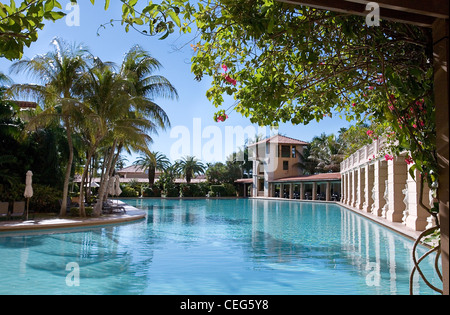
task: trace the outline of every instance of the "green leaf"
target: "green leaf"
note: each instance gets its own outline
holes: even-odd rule
[[[176,13],[170,10],[167,12],[168,14],[171,18],[173,22],[175,22],[178,27],[182,26],[181,25],[180,19]]]

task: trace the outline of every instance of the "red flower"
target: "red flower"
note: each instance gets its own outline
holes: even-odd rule
[[[371,130],[368,130],[367,133],[368,136],[371,136],[375,133]]]
[[[228,69],[226,65],[222,65],[223,70],[226,72],[228,71]]]
[[[385,160],[387,161],[395,159],[394,158],[394,157],[388,154],[385,155]]]
[[[369,86],[369,90],[373,90],[375,88],[373,86]]]
[[[225,76],[225,80],[230,83],[234,85],[234,87],[237,83],[237,82],[236,80],[231,78],[230,76],[226,75]]]
[[[409,165],[414,163],[413,159],[411,158],[413,157],[408,156],[405,158],[405,162]]]

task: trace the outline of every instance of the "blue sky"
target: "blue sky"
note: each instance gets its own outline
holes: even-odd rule
[[[105,61],[110,61],[120,64],[123,58],[124,53],[136,44],[140,45],[162,63],[163,67],[159,74],[165,76],[177,88],[179,95],[179,101],[161,99],[155,100],[167,113],[171,121],[172,128],[166,131],[160,131],[158,135],[152,135],[155,141],[151,146],[150,150],[163,152],[173,161],[187,154],[194,155],[205,162],[223,161],[231,150],[242,144],[229,132],[243,130],[258,132],[258,126],[251,124],[250,120],[235,112],[229,114],[230,118],[224,123],[217,123],[213,121],[214,113],[218,111],[206,98],[206,92],[210,86],[207,78],[200,82],[194,81],[194,76],[190,71],[191,66],[190,61],[193,55],[193,51],[188,42],[191,36],[174,34],[162,41],[152,37],[146,37],[133,31],[126,33],[120,23],[116,22],[114,27],[108,26],[104,29],[97,30],[101,24],[106,23],[113,19],[119,19],[121,15],[121,3],[113,0],[107,12],[103,8],[104,2],[99,0],[95,6],[91,5],[89,1],[84,0],[80,2],[79,26],[69,26],[65,18],[55,23],[49,22],[39,34],[39,40],[23,51],[25,56],[31,58],[36,55],[45,53],[51,49],[50,42],[55,37],[59,37],[67,41],[85,44],[93,54],[98,56]],[[341,127],[348,127],[349,123],[344,119],[337,118],[327,118],[319,123],[313,122],[306,126],[302,125],[294,126],[288,123],[280,125],[278,132],[287,136],[306,141],[311,141],[313,137],[322,133],[337,133]],[[11,62],[4,59],[0,59],[0,70],[8,75]],[[31,82],[27,77],[11,75],[15,83],[39,83]],[[233,99],[229,98],[224,106],[225,110],[234,103]],[[126,156],[130,165],[138,155]],[[60,1],[64,10],[69,1]],[[66,10],[66,14],[75,12]],[[236,145],[230,146],[231,140]],[[100,36],[96,36],[99,30]]]

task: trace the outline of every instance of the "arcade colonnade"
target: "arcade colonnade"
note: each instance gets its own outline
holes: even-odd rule
[[[415,231],[422,231],[435,225],[434,218],[421,206],[420,199],[421,184],[411,176],[409,170],[411,166],[406,162],[407,153],[394,157],[386,158],[383,152],[385,145],[385,139],[380,139],[362,148],[341,163],[342,198],[341,202],[346,205],[382,218],[390,222],[398,222]],[[422,203],[430,208],[434,199],[428,186],[424,183]],[[419,176],[417,170],[415,176]]]

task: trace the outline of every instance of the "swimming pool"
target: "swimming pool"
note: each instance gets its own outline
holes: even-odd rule
[[[412,266],[411,258],[412,241],[335,204],[246,199],[226,200],[140,200],[125,200],[130,205],[146,210],[148,214],[145,220],[131,224],[35,234],[0,234],[0,294],[176,294],[189,295],[334,294],[409,294],[409,277]],[[416,276],[415,293],[434,294]],[[431,275],[433,263],[431,259],[423,262],[424,271]]]

